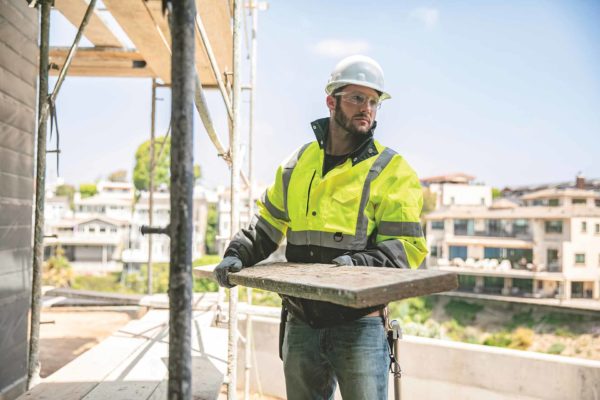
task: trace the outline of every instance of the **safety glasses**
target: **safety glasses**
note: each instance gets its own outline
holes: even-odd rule
[[[344,101],[358,106],[362,106],[368,103],[371,108],[375,109],[379,109],[381,106],[381,102],[378,98],[374,98],[363,94],[359,92],[340,92],[334,95],[340,97]]]

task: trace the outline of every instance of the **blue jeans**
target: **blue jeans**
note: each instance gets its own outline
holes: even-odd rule
[[[315,329],[289,314],[283,344],[283,356],[287,398],[291,400],[333,399],[337,381],[339,382],[341,394],[344,400],[364,399],[371,400],[387,399],[389,348],[383,323],[381,317],[366,317],[331,328]]]

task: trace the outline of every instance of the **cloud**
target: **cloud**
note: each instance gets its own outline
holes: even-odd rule
[[[419,20],[422,24],[423,23],[426,28],[430,30],[434,28],[438,24],[439,18],[439,9],[422,7],[412,10],[409,17]]]
[[[342,57],[360,53],[365,53],[370,47],[369,42],[362,40],[358,40],[354,41],[350,40],[328,39],[324,39],[315,44],[312,49],[316,54],[327,57],[336,58],[340,58]]]

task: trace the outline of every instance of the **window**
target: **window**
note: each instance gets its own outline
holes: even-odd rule
[[[430,249],[430,256],[433,257],[438,257],[438,247],[436,245],[432,245]]]
[[[104,233],[106,232],[106,228],[104,227],[100,227],[99,230],[100,233]]]
[[[575,205],[585,205],[587,201],[586,200],[585,198],[573,198],[572,200],[572,204]]]
[[[527,220],[523,219],[518,219],[514,221],[513,226],[513,233],[516,234],[527,234],[529,230],[529,223]]]
[[[485,205],[485,198],[482,197],[480,203],[481,205]]]
[[[111,227],[110,230],[111,233],[115,233],[117,232],[117,228],[115,227]]]
[[[600,199],[595,199],[595,203],[596,207],[600,207]]]
[[[468,235],[472,236],[474,233],[474,222],[473,220],[461,219],[456,219],[458,220],[454,220],[454,234],[457,235]]]
[[[587,231],[587,222],[583,221],[581,224],[581,233],[586,233]]]
[[[467,247],[465,246],[449,246],[449,255],[450,260],[454,259],[455,258],[460,258],[464,260],[468,259],[467,258]]]
[[[443,230],[444,228],[444,221],[442,220],[435,220],[431,222],[431,229],[434,230]]]
[[[580,264],[578,265],[585,264],[585,254],[583,253],[576,253],[575,256],[575,264]]]
[[[548,233],[562,233],[563,224],[562,220],[551,220],[549,221],[545,221],[545,232]]]
[[[600,224],[595,224],[595,232],[596,234],[600,234]]]
[[[549,199],[548,202],[548,206],[554,207],[559,206],[559,199]]]
[[[554,264],[558,262],[558,250],[556,249],[548,249],[547,252],[547,262],[549,265]]]

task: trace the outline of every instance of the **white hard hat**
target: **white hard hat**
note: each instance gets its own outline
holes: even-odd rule
[[[377,91],[381,92],[380,100],[388,99],[392,97],[384,90],[384,79],[382,67],[376,61],[369,57],[362,55],[354,55],[345,58],[336,65],[330,77],[325,89],[326,93],[329,95],[339,88],[351,84],[363,86],[371,88]]]

